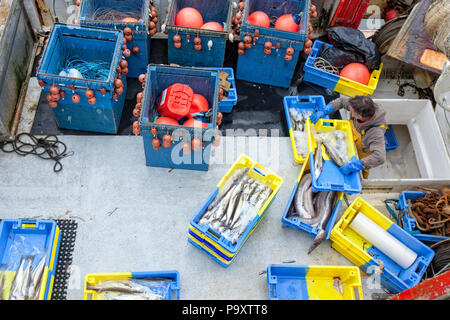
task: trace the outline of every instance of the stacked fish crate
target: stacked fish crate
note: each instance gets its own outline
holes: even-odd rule
[[[283,182],[282,178],[268,170],[246,156],[241,155],[221,180],[191,220],[188,242],[209,255],[212,259],[225,268],[231,264],[242,247],[269,209]]]
[[[37,220],[5,219],[0,222],[0,300],[51,300],[61,237],[59,228],[55,221],[45,220]]]

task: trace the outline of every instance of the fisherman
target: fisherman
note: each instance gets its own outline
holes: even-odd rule
[[[340,170],[344,175],[348,175],[356,171],[362,171],[364,179],[368,179],[369,169],[382,165],[386,161],[385,138],[385,133],[388,128],[386,124],[385,115],[385,111],[379,106],[368,96],[357,96],[353,98],[341,97],[330,102],[323,110],[312,114],[310,118],[312,123],[316,123],[320,118],[344,108],[351,112],[353,137],[358,152],[359,160],[353,158],[349,163],[341,167]]]

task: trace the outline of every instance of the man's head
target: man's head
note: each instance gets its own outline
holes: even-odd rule
[[[352,117],[358,120],[363,121],[370,119],[374,114],[375,112],[375,105],[373,101],[370,97],[366,96],[357,96],[353,98],[352,97],[349,101],[350,107],[351,114],[352,112]]]

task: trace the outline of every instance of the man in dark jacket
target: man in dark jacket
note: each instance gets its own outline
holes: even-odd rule
[[[325,107],[324,111],[319,111],[313,114],[310,118],[312,123],[316,123],[318,120],[326,115],[343,108],[351,112],[352,116],[352,122],[353,136],[360,160],[353,160],[344,166],[340,168],[341,172],[347,175],[353,172],[363,170],[363,178],[367,179],[369,173],[369,169],[381,165],[386,161],[385,138],[385,132],[387,128],[385,117],[385,112],[381,107],[374,103],[370,97],[364,96],[357,96],[353,98],[342,97],[334,100]]]

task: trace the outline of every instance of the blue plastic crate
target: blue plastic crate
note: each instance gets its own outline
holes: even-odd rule
[[[417,228],[415,218],[410,216],[408,213],[410,208],[409,209],[408,200],[413,201],[426,195],[426,192],[416,191],[403,191],[399,196],[398,202],[395,208],[403,213],[402,221],[404,230],[410,233],[419,240],[426,242],[438,242],[444,240],[449,239],[450,237],[441,236],[421,233]]]
[[[313,44],[312,51],[308,56],[304,66],[304,81],[312,83],[331,90],[333,91],[337,84],[340,78],[340,76],[314,67],[313,64],[315,59],[321,55],[323,48],[328,47],[332,48],[332,45],[323,42],[316,39]]]
[[[386,151],[389,151],[394,150],[398,147],[398,143],[393,129],[392,125],[388,125],[389,130],[386,130],[385,135],[385,139]]]
[[[122,54],[121,47],[123,39],[123,32],[89,27],[70,26],[61,24],[54,24],[47,46],[44,50],[42,61],[37,72],[37,79],[44,83],[43,90],[45,95],[49,95],[49,90],[52,85],[59,86],[61,97],[57,107],[53,109],[57,123],[60,128],[76,130],[109,133],[117,133],[119,126],[126,95],[126,77],[118,75],[116,69],[119,65]],[[110,64],[107,80],[74,78],[59,75],[68,59],[75,57],[90,62],[102,61]],[[120,76],[124,86],[123,93],[115,99],[115,92],[114,81]],[[89,104],[85,94],[87,89],[93,90],[97,100],[95,104]],[[72,98],[76,93],[81,99],[79,103],[73,103]],[[65,97],[61,96],[64,91]]]
[[[180,300],[180,276],[178,271],[174,270],[172,271],[161,271],[131,272],[132,278],[139,279],[163,278],[167,278],[172,281],[171,285],[171,289],[169,293],[163,296],[163,300]],[[155,292],[158,294],[163,294],[159,292]]]
[[[146,80],[142,105],[142,111],[139,120],[140,131],[143,138],[147,166],[207,171],[209,167],[209,161],[212,144],[214,137],[218,132],[216,129],[218,92],[219,86],[219,79],[217,71],[213,70],[200,69],[187,67],[181,67],[157,65],[149,65]],[[195,93],[203,95],[207,100],[212,113],[208,120],[207,128],[200,128],[184,127],[181,125],[164,125],[156,123],[157,112],[156,108],[158,100],[162,92],[174,83],[181,83],[190,86]],[[195,151],[191,149],[190,154],[183,154],[182,147],[183,142],[191,143],[194,138],[199,138],[204,145],[200,150]],[[167,148],[162,146],[163,136],[169,133],[173,139],[171,147]],[[157,138],[161,141],[161,147],[158,151],[154,149],[152,143],[153,138]],[[157,130],[156,136],[153,135],[152,128]]]
[[[0,266],[4,264],[6,272],[16,272],[19,267],[22,256],[34,256],[32,263],[32,271],[39,263],[44,254],[46,255],[45,269],[42,278],[42,285],[40,291],[40,299],[50,300],[51,296],[56,269],[59,251],[60,239],[59,229],[55,221],[47,220],[4,219],[0,223]]]
[[[172,0],[169,5],[166,28],[168,31],[168,59],[170,64],[176,64],[182,66],[207,67],[223,67],[226,44],[228,38],[231,30],[232,12],[232,0],[209,1],[199,0]],[[181,27],[175,25],[176,14],[185,7],[191,7],[196,9],[201,13],[204,23],[209,22],[217,22],[224,27],[224,31],[216,31],[204,29]],[[181,48],[175,48],[173,38],[176,34],[181,37]],[[194,50],[194,38],[198,36],[201,40],[201,50]],[[208,43],[211,45],[209,48]]]
[[[243,41],[244,36],[249,35],[254,39],[253,45],[251,49],[245,49],[245,53],[239,56],[236,71],[236,79],[280,87],[289,88],[297,62],[307,36],[310,4],[310,0],[288,0],[284,1],[274,0],[246,0],[240,35],[240,41]],[[300,14],[302,18],[300,24],[299,32],[291,32],[283,31],[272,28],[267,28],[249,24],[248,17],[253,11],[262,11],[266,13],[271,17],[279,17],[287,13]],[[285,61],[286,49],[290,47],[295,50],[291,61]],[[272,43],[272,51],[267,56],[264,52],[264,44],[269,41]],[[255,41],[254,37],[255,30],[259,31],[258,39]],[[279,43],[279,49],[275,48],[277,43]]]
[[[232,68],[205,68],[208,69],[213,69],[215,70],[227,72],[230,76],[226,79],[231,83],[231,86],[227,97],[220,101],[218,105],[219,107],[219,112],[228,113],[232,112],[233,107],[237,104],[237,98],[238,100],[235,81],[234,74],[234,72]]]
[[[128,78],[137,78],[141,74],[145,74],[150,60],[150,52],[151,38],[149,34],[149,16],[150,0],[131,0],[127,1],[119,0],[83,0],[81,5],[79,21],[81,26],[91,26],[123,31],[127,27],[131,27],[133,40],[126,42],[127,48],[131,51],[131,55],[126,59],[128,63]],[[101,11],[110,8],[122,12],[139,13],[139,22],[104,21],[96,19]],[[132,50],[135,46],[139,48],[139,53],[135,54]]]
[[[320,230],[316,226],[312,226],[308,224],[303,222],[299,219],[295,217],[287,217],[294,200],[295,195],[297,191],[299,184],[303,175],[309,172],[309,161],[305,161],[305,162],[289,199],[285,210],[281,219],[283,227],[292,227],[290,228],[301,230],[307,233],[313,238],[315,238]],[[331,231],[336,221],[337,216],[342,200],[344,194],[342,192],[338,192],[336,196],[336,202],[334,206],[330,217],[327,225],[325,229],[326,233],[326,237],[323,241],[327,241],[330,237]]]

